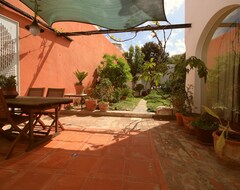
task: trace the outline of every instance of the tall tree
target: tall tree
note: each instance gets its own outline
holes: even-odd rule
[[[161,78],[168,70],[167,59],[168,61],[168,53],[166,53],[164,48],[162,46],[161,42],[160,42],[157,44],[153,42],[147,42],[141,49],[144,54],[144,59],[145,63],[144,63],[142,75],[141,77],[150,84],[150,88],[156,88],[161,84],[159,83]]]
[[[136,80],[137,82],[137,74],[141,74],[142,70],[142,68],[144,61],[144,54],[142,52],[140,47],[138,46],[133,47],[132,45],[131,45],[128,51],[124,53],[124,56],[127,61],[129,66],[130,66],[131,71],[130,71],[133,77],[132,81],[133,83],[133,88],[135,85]]]
[[[150,62],[151,59],[153,59],[152,61],[156,63],[156,64],[165,63],[168,57],[168,52],[167,54],[162,46],[162,44],[163,43],[159,42],[161,44],[158,44],[154,42],[148,42],[144,44],[144,45],[141,49],[144,55],[144,61],[146,62]]]

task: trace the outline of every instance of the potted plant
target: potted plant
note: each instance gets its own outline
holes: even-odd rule
[[[92,111],[96,110],[97,106],[97,99],[90,97],[86,99],[85,100],[85,104],[87,112],[88,111]]]
[[[95,96],[97,97],[99,101],[98,104],[100,111],[107,111],[107,110],[109,107],[109,101],[111,100],[113,93],[113,87],[111,81],[107,78],[101,78],[99,82],[96,85],[94,91]]]
[[[231,129],[229,121],[222,121],[221,119],[212,109],[205,107],[205,109],[207,112],[218,120],[220,124],[219,123],[219,128],[215,131],[212,133],[214,144],[214,148],[215,152],[219,158],[225,160],[235,163],[240,164],[240,133],[236,131]]]
[[[8,98],[16,98],[14,97],[18,96],[18,92],[16,90],[16,76],[12,75],[8,76],[2,75],[0,75],[0,86],[2,90],[5,97]]]
[[[83,71],[84,72],[82,72],[78,70],[77,69],[74,73],[74,74],[76,77],[78,81],[78,82],[75,83],[75,86],[76,94],[82,94],[84,91],[84,87],[82,83],[85,78],[87,77],[88,73]]]
[[[192,109],[193,107],[193,100],[192,85],[188,85],[190,86],[187,86],[185,92],[185,96],[186,98],[185,103],[182,108],[182,114],[183,124],[185,131],[186,132],[190,134],[195,135],[194,127],[192,126],[192,122],[196,120],[200,115],[201,114],[195,113],[194,113]]]
[[[201,114],[201,116],[196,119],[196,120],[192,122],[192,125],[194,128],[196,136],[200,143],[207,145],[212,145],[213,143],[212,133],[216,130],[218,129],[219,125],[219,120],[214,117],[207,112],[205,110],[205,112]]]
[[[180,58],[178,62],[175,66],[174,72],[170,75],[170,83],[172,84],[171,93],[172,101],[174,109],[176,113],[176,118],[178,119],[180,115],[180,125],[181,123],[181,118],[183,118],[183,123],[187,130],[186,131],[194,135],[194,131],[192,125],[191,127],[191,122],[197,118],[195,117],[199,115],[192,112],[193,102],[193,95],[191,90],[192,86],[190,86],[186,87],[185,80],[186,82],[186,74],[192,69],[197,69],[198,75],[200,78],[204,78],[204,81],[206,81],[208,72],[207,73],[207,68],[202,60],[201,60],[194,56],[192,56],[187,59],[185,58],[185,54],[183,54]],[[182,112],[184,113],[179,113]]]

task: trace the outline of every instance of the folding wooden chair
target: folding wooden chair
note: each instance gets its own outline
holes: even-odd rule
[[[13,140],[12,131],[16,132],[17,136],[16,137],[12,143],[8,152],[6,156],[6,159],[8,159],[17,143],[23,135],[24,136],[29,137],[27,136],[27,132],[29,129],[29,124],[25,124],[26,121],[28,121],[28,116],[19,115],[13,114],[10,112],[6,102],[5,98],[1,89],[0,90],[0,134],[1,132],[4,136],[10,140]],[[2,128],[6,125],[10,125],[12,127],[8,130],[6,130]],[[19,127],[20,124],[23,124],[23,128]]]
[[[42,97],[44,94],[45,88],[29,88],[28,91],[27,96]]]
[[[42,97],[44,94],[45,88],[29,88],[27,94],[27,96],[40,97]],[[25,110],[15,110],[15,113],[24,114],[28,111]]]
[[[49,127],[49,129],[54,125],[55,117],[55,109],[50,109],[46,110],[42,112],[41,113],[38,118],[37,121],[38,122],[42,125],[43,129],[46,129],[44,128]],[[65,88],[48,88],[47,92],[46,97],[62,97],[64,96]],[[45,125],[43,121],[39,118],[43,115],[46,115],[54,120],[52,122],[50,125],[50,126]],[[57,123],[58,121],[58,125],[63,131],[64,129],[64,128],[60,121],[58,119]],[[61,106],[59,106],[58,109],[59,112],[61,110]],[[47,134],[50,132],[49,130]]]

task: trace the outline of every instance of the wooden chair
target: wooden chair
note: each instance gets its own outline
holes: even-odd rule
[[[42,112],[41,113],[38,118],[37,121],[38,122],[42,125],[43,129],[46,129],[44,128],[49,127],[49,129],[54,125],[55,113],[55,109],[50,109],[46,110]],[[65,88],[48,88],[47,92],[46,97],[62,97],[64,96]],[[39,118],[43,115],[45,115],[51,118],[52,120],[53,118],[53,122],[50,125],[50,126],[45,125],[43,121]],[[57,123],[58,121],[58,125],[63,131],[64,129],[64,128],[60,121],[58,119]],[[61,106],[59,106],[58,109],[59,112],[61,110]],[[50,132],[49,130],[47,134]]]
[[[6,159],[8,159],[17,143],[20,139],[23,136],[29,137],[27,136],[27,132],[29,129],[29,125],[24,123],[27,121],[28,121],[28,116],[19,115],[13,114],[10,112],[6,102],[5,98],[1,89],[0,90],[0,133],[1,133],[7,138],[10,140],[13,140],[12,131],[16,132],[17,136],[12,143],[8,152],[6,156]],[[8,130],[6,130],[2,128],[6,125],[10,125],[12,127]],[[19,127],[20,124],[23,124],[23,128]]]
[[[29,88],[28,91],[27,96],[42,97],[44,94],[45,88]]]

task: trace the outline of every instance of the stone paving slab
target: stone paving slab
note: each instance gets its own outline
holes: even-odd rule
[[[8,160],[4,160],[5,145],[10,142],[0,137],[0,182],[1,184],[0,189],[36,189],[47,190],[51,189],[110,190],[202,190],[240,190],[240,167],[219,161],[214,152],[213,147],[199,144],[195,137],[184,132],[184,128],[177,126],[176,121],[171,121],[155,120],[151,118],[114,117],[94,116],[85,116],[73,115],[71,116],[61,115],[60,120],[66,129],[49,142],[29,152],[24,152],[27,142],[23,140],[14,151],[12,157]],[[45,118],[46,123],[51,119]]]

